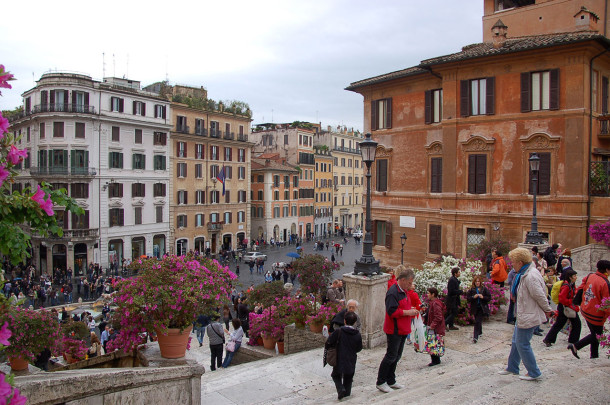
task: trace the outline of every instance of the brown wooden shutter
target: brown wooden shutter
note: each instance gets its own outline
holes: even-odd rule
[[[145,116],[146,116],[146,103],[142,103],[142,114],[140,115]]]
[[[425,90],[425,124],[431,124],[432,122],[432,107],[433,103],[432,96],[432,92],[431,90],[427,90],[426,92]]]
[[[132,197],[135,197],[137,194],[137,185],[138,184],[134,183],[132,185]]]
[[[55,90],[51,90],[49,93],[50,100],[50,104],[54,104],[55,102]]]
[[[470,109],[470,80],[460,80],[460,115],[465,118],[471,114]]]
[[[524,72],[526,73],[521,73],[521,112],[527,112],[531,111],[531,76],[529,72]]]
[[[42,90],[44,91],[41,91],[41,104],[42,106],[46,106],[48,102],[48,92],[46,90]]]
[[[85,107],[86,109],[89,105],[89,93],[85,93],[84,96],[84,101]]]
[[[378,104],[376,100],[371,101],[371,130],[376,130],[378,129],[378,125],[377,114],[378,114],[377,107]]]
[[[495,115],[495,77],[487,77],[486,80],[486,115]]]
[[[64,111],[67,111],[67,107],[69,98],[69,92],[68,90],[64,90],[64,101],[63,108],[64,106]]]
[[[163,106],[162,111],[162,118],[165,119],[166,117],[166,106]]]
[[[121,209],[119,211],[119,225],[122,226],[124,225],[124,211],[125,210]]]
[[[486,194],[486,173],[487,169],[486,165],[487,155],[477,155],[476,160],[476,194]]]
[[[74,91],[72,93],[72,98],[71,102],[72,106],[72,111],[75,111],[76,109],[76,101],[77,93],[78,92]]]
[[[177,141],[176,144],[176,157],[180,157],[180,142]]]
[[[442,158],[437,157],[431,159],[431,192],[438,193],[442,192]]]
[[[124,112],[124,99],[120,98],[119,101],[119,112]]]
[[[377,161],[377,191],[387,191],[387,167],[388,159],[381,159]]]
[[[85,214],[84,221],[84,229],[89,229],[89,212],[90,211],[86,210],[84,216]]]
[[[436,254],[441,254],[441,237],[442,229],[441,225],[429,225],[429,253]]]
[[[385,116],[385,128],[392,128],[392,98],[388,98],[385,103],[386,107]],[[310,138],[310,147],[311,145],[311,139],[313,138]]]
[[[137,102],[135,101],[133,101],[133,115],[136,115],[136,110]]]
[[[540,163],[538,177],[538,185],[537,195],[549,195],[550,193],[551,164],[551,153],[537,153],[540,159]],[[529,194],[532,195],[533,193],[533,176],[531,170],[529,170]]]
[[[609,85],[609,81],[608,77],[602,77],[602,83],[601,94],[602,98],[601,103],[601,111],[604,115],[608,113],[608,107]]]
[[[549,109],[551,110],[559,110],[559,69],[552,69],[550,72],[550,86]]]
[[[392,247],[392,223],[390,222],[385,222],[386,226],[385,243],[385,247],[389,249],[393,248]]]
[[[476,155],[469,155],[468,158],[468,193],[475,194],[476,192]]]

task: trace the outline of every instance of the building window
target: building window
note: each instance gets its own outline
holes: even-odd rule
[[[177,177],[180,178],[185,178],[187,175],[187,167],[186,163],[179,163],[176,165],[177,173]]]
[[[184,116],[177,116],[176,119],[176,131],[179,132],[184,133],[188,133],[189,129],[187,125],[187,118]]]
[[[392,234],[392,226],[391,222],[381,221],[375,220],[373,226],[373,240],[375,245],[384,246],[389,249],[391,248]]]
[[[89,198],[89,192],[88,183],[72,183],[71,186],[71,197],[74,198]]]
[[[217,165],[210,165],[210,177],[213,179],[217,178],[219,171],[219,166]]]
[[[202,164],[195,164],[195,178],[200,179],[203,177],[202,172]]]
[[[460,84],[460,114],[462,117],[478,115],[490,115],[494,114],[495,98],[495,78],[493,77],[468,80],[462,80]]]
[[[177,227],[180,228],[186,228],[187,226],[187,215],[183,215],[178,215],[176,219],[177,219]]]
[[[371,107],[371,129],[374,130],[383,129],[387,129],[392,128],[392,98],[387,98],[385,99],[373,100]]]
[[[238,203],[245,202],[246,202],[246,197],[247,195],[245,190],[239,190],[238,193]]]
[[[289,143],[289,137],[286,133],[284,136],[284,145],[288,145]]]
[[[72,213],[72,229],[89,229],[89,212],[87,209],[82,215],[78,215],[74,213]]]
[[[135,207],[134,210],[134,223],[135,225],[139,225],[142,224],[142,207]]]
[[[435,89],[433,90],[429,90],[425,92],[425,123],[428,124],[441,122],[442,118],[443,89]]]
[[[140,129],[135,129],[135,136],[134,143],[137,144],[142,144],[142,130]]]
[[[132,186],[132,197],[145,197],[145,189],[146,191],[145,183],[133,183]]]
[[[187,156],[187,146],[186,142],[176,142],[176,156],[182,158],[186,158]]]
[[[44,140],[46,131],[46,127],[45,123],[40,123],[39,128],[39,138]]]
[[[239,223],[241,223],[245,222],[245,211],[238,211],[237,214],[237,222]]]
[[[210,192],[210,202],[213,204],[218,204],[219,202],[219,198],[220,192],[218,191],[213,190],[211,191]]]
[[[53,137],[56,138],[58,137],[63,138],[64,136],[64,122],[53,122]]]
[[[144,116],[146,115],[146,105],[144,102],[138,101],[133,101],[133,115],[137,115]]]
[[[114,208],[109,210],[109,227],[119,226],[123,226],[124,224],[124,210],[122,209]]]
[[[109,152],[109,167],[111,168],[115,168],[122,169],[123,167],[123,153],[117,152]]]
[[[245,149],[238,149],[238,162],[245,162]]]
[[[154,109],[155,113],[155,118],[161,118],[165,119],[166,117],[166,106],[164,106],[156,104]]]
[[[153,160],[154,166],[154,170],[166,170],[166,156],[162,155],[154,155]]]
[[[163,221],[163,206],[156,206],[155,209],[156,219],[156,223],[162,223]]]
[[[196,200],[195,203],[198,204],[205,204],[205,191],[201,190],[197,190],[195,196],[196,196]]]
[[[109,194],[109,198],[122,198],[123,196],[123,184],[119,183],[110,183],[108,186]]]
[[[246,168],[243,166],[239,166],[238,169],[238,179],[241,180],[245,179]]]
[[[224,223],[227,224],[231,224],[232,222],[232,212],[225,212],[224,215]]]
[[[188,192],[184,190],[181,190],[177,192],[177,199],[178,205],[183,205],[188,204]]]
[[[540,159],[540,163],[538,175],[537,188],[537,195],[549,195],[550,193],[551,160],[551,153],[537,153]],[[529,188],[528,192],[531,196],[533,193],[533,181],[532,172],[533,171],[529,170]],[[529,168],[529,160],[527,163]],[[532,154],[528,155],[531,157]]]
[[[215,160],[215,161],[219,160],[219,147],[217,146],[210,146],[210,151],[211,155],[210,160]]]
[[[225,193],[225,203],[230,203],[230,190],[226,190]]]
[[[431,175],[430,192],[433,193],[442,193],[442,157],[435,157],[430,159],[430,171]]]
[[[195,147],[195,158],[200,160],[205,158],[205,149],[203,144],[196,144]]]
[[[81,123],[77,122],[76,124],[75,122],[75,138],[85,138],[85,123]]]
[[[486,183],[487,161],[487,155],[483,154],[473,154],[468,156],[468,193],[475,194],[486,194]]]
[[[210,136],[212,137],[219,138],[221,135],[220,127],[219,122],[214,121],[210,121]]]
[[[227,161],[232,161],[232,148],[228,147],[225,147],[224,150],[224,160]]]
[[[124,110],[124,101],[122,98],[116,97],[111,97],[111,106],[110,110],[113,112],[121,112],[121,114]]]
[[[111,139],[113,142],[120,142],[120,127],[116,126],[113,126],[112,128],[112,132]]]
[[[153,186],[153,196],[156,197],[165,197],[166,195],[166,184],[162,183],[155,183]]]
[[[535,0],[495,0],[495,11],[500,11],[509,9],[514,8],[522,7],[535,4]]]
[[[428,252],[431,254],[441,254],[441,232],[442,228],[441,225],[432,225],[432,223],[429,227],[429,238],[428,236],[429,243],[429,247]]]
[[[485,233],[486,235],[485,229],[473,228],[467,228],[467,251],[471,246],[475,246],[479,244],[484,240],[485,240]]]
[[[167,143],[167,134],[163,132],[154,132],[154,145],[161,146],[165,146]]]
[[[137,153],[132,155],[132,169],[135,170],[145,170],[145,166],[146,156],[143,154],[137,154]]]
[[[376,191],[387,191],[388,175],[388,159],[378,159],[376,162]]]
[[[202,119],[195,119],[195,134],[197,135],[204,136],[205,134],[205,121]]]
[[[541,110],[555,110],[559,109],[559,69],[539,72],[527,72],[521,74],[521,111],[525,112]]]
[[[195,227],[200,227],[204,226],[204,214],[196,214],[195,217]]]

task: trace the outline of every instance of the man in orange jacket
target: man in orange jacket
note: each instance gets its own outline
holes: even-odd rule
[[[495,248],[492,252],[492,265],[491,278],[494,283],[504,287],[504,283],[508,276],[507,270],[507,266],[506,262],[502,256],[502,253]]]
[[[598,358],[599,342],[597,336],[603,334],[603,326],[610,314],[610,309],[602,310],[596,307],[601,304],[603,299],[610,296],[610,285],[608,282],[608,274],[610,270],[610,260],[601,260],[597,262],[597,272],[589,274],[582,282],[578,289],[583,291],[580,311],[585,319],[591,333],[574,344],[569,344],[568,348],[575,357],[579,358],[577,351],[590,344],[591,358]]]

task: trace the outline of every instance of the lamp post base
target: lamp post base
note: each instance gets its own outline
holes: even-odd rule
[[[354,274],[361,274],[365,275],[370,276],[374,274],[380,274],[381,272],[379,264],[379,260],[376,260],[373,256],[367,257],[362,257],[355,261]]]
[[[543,243],[542,240],[542,234],[536,231],[529,231],[526,235],[525,244],[534,245],[539,245]]]

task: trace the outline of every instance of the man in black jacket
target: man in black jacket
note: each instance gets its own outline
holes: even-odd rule
[[[337,345],[337,362],[333,369],[331,376],[336,386],[339,400],[351,394],[351,389],[357,361],[357,353],[362,350],[362,338],[360,332],[354,326],[358,316],[353,312],[347,312],[345,315],[345,325],[335,331],[328,339],[326,343],[327,348]]]
[[[457,315],[460,302],[460,298],[462,291],[460,288],[460,280],[457,278],[461,275],[459,267],[455,267],[451,269],[452,275],[448,282],[447,289],[447,299],[446,297],[447,311],[448,313],[445,322],[448,330],[458,330],[460,329],[454,326],[454,320]]]

